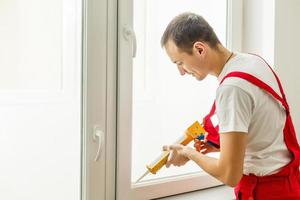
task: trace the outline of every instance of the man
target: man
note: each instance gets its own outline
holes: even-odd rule
[[[286,100],[281,85],[277,76],[263,59],[255,55],[245,54],[230,51],[222,45],[211,27],[201,16],[191,13],[183,13],[172,20],[167,27],[162,37],[161,42],[172,62],[176,64],[181,75],[189,74],[202,81],[209,74],[218,78],[220,85],[216,92],[216,99],[210,113],[203,119],[204,127],[209,134],[204,141],[195,141],[195,149],[177,144],[162,148],[171,152],[166,166],[180,166],[191,160],[195,162],[205,171],[225,184],[235,188],[236,199],[261,199],[265,200],[272,199],[300,199],[299,160],[299,148]],[[216,113],[220,124],[215,128],[209,118]],[[219,159],[212,158],[204,155],[212,151],[220,151]],[[220,146],[219,150],[213,146]]]

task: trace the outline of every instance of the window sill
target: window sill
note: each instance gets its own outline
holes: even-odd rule
[[[215,187],[211,188],[183,194],[177,195],[172,196],[158,199],[156,200],[192,200],[197,199],[214,200],[218,199],[231,200],[235,199],[233,188],[231,188],[227,186],[217,186],[219,187]]]
[[[167,197],[171,195],[176,196],[176,194],[186,194],[190,191],[206,191],[207,188],[211,188],[222,185],[222,183],[216,179],[209,175],[203,171],[197,173],[185,174],[163,178],[160,178],[146,181],[142,181],[136,184],[132,184],[132,195],[134,198],[134,200],[158,199],[162,197]]]

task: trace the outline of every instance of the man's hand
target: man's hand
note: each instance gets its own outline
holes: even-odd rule
[[[192,151],[194,151],[195,150],[191,148],[180,144],[172,144],[174,145],[167,146],[163,146],[163,150],[166,151],[170,151],[170,156],[169,154],[168,160],[166,164],[167,169],[170,165],[178,166],[181,166],[185,164],[190,160],[188,157],[189,153]]]
[[[204,139],[202,140],[194,139],[194,145],[195,149],[201,153],[205,154],[214,152],[218,152],[221,150],[217,148],[212,145],[207,143],[206,135]]]

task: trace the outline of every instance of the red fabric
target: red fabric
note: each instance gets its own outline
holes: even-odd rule
[[[248,175],[247,177],[245,174],[235,189],[236,200],[251,200],[249,199],[257,200],[299,200],[300,196],[299,169],[295,167],[288,166],[284,168],[292,170],[283,175],[284,174],[278,175],[272,175],[268,176],[258,177],[254,175]]]
[[[215,127],[212,122],[210,118],[215,112],[215,103],[214,103],[210,112],[203,120],[203,126],[205,130],[206,130],[208,134],[206,138],[208,141],[214,144],[214,146],[218,147],[220,146],[219,135],[219,127],[217,126]]]
[[[272,88],[262,81],[253,76],[253,75],[242,72],[231,72],[224,77],[220,84],[227,78],[232,77],[236,77],[244,79],[248,81],[267,92],[282,104],[286,111],[286,123],[283,131],[285,143],[292,155],[292,159],[290,163],[283,168],[278,173],[268,176],[259,177],[254,175],[244,175],[235,190],[237,200],[300,200],[300,182],[299,167],[300,151],[299,146],[289,110],[289,107],[281,84],[277,76],[270,66],[269,66],[277,80],[279,88],[280,88],[281,96],[276,93]],[[215,112],[216,107],[214,103],[210,112],[204,119],[204,127],[208,133],[207,140],[220,144],[218,130],[212,124],[210,118]]]

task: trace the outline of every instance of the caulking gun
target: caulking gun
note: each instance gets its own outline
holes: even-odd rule
[[[198,121],[196,121],[185,131],[184,135],[179,138],[175,143],[184,145],[188,145],[189,143],[195,139],[203,140],[204,139],[204,135],[206,132],[204,128],[202,126]],[[149,165],[147,165],[146,164],[147,170],[136,182],[136,183],[140,181],[143,178],[150,172],[153,174],[156,174],[158,170],[160,170],[166,163],[167,162],[170,151],[163,151],[163,153]]]

